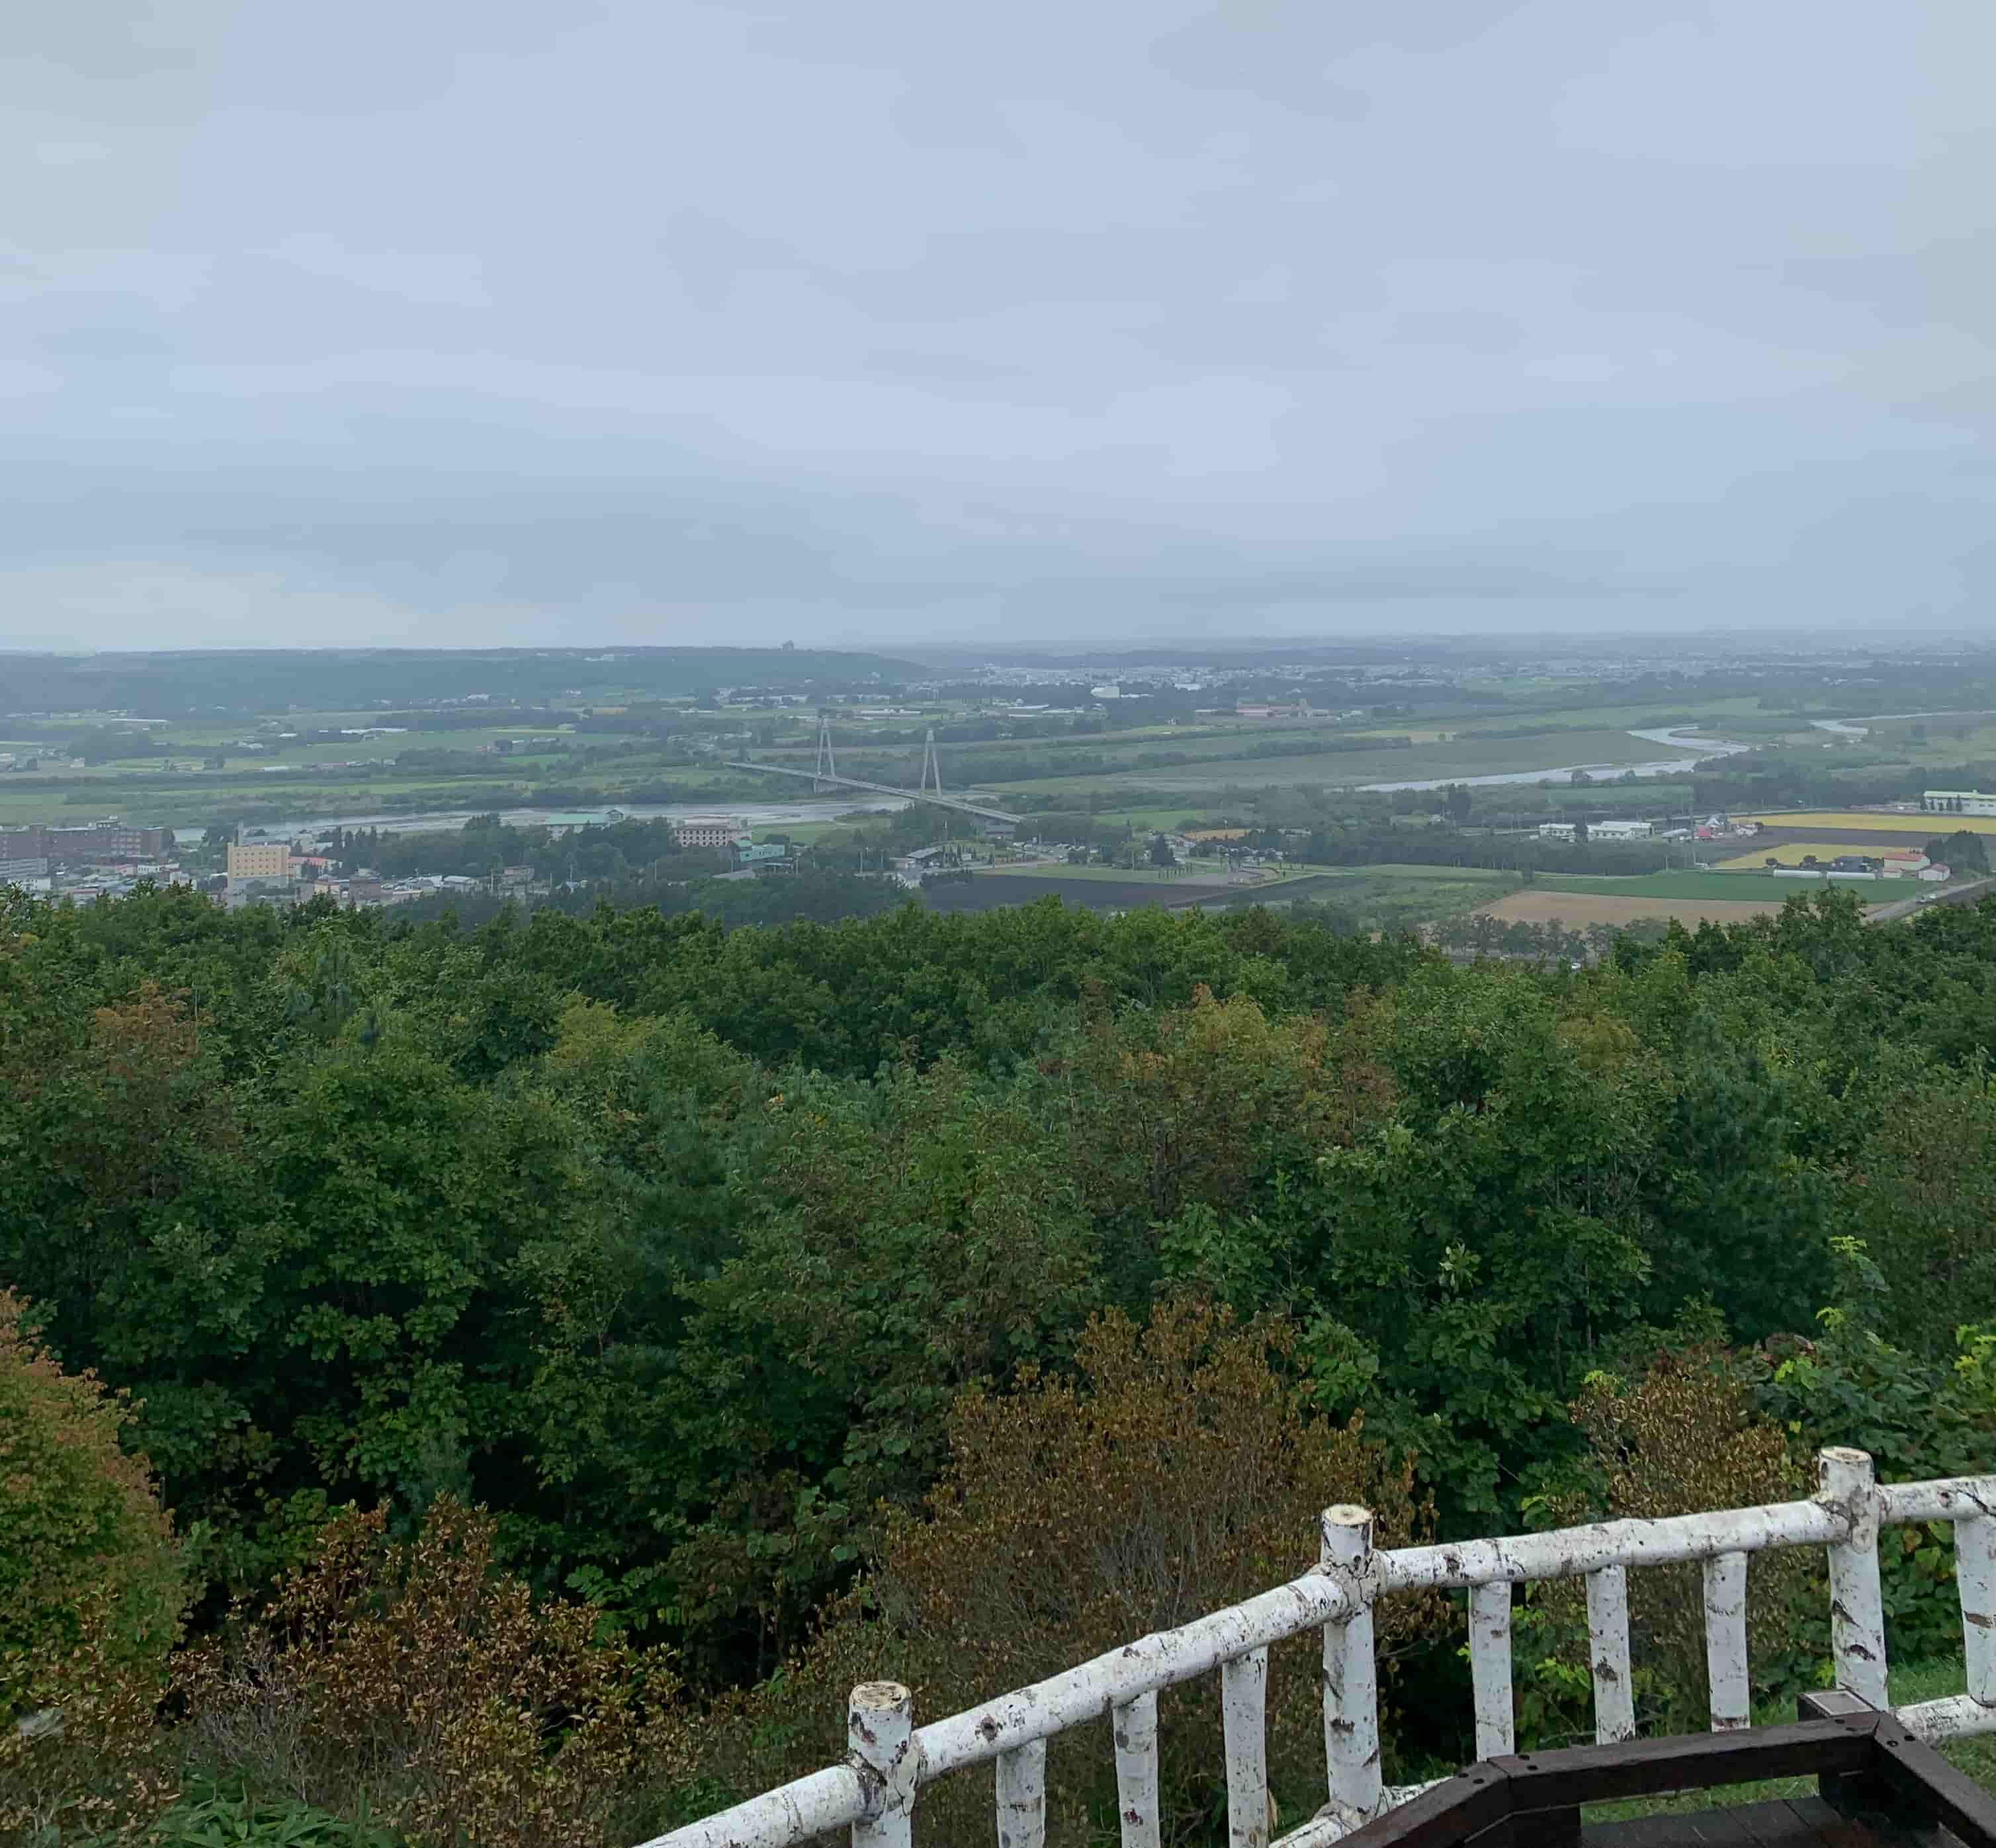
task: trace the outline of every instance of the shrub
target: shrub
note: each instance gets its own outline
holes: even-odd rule
[[[1752,1393],[1723,1348],[1705,1347],[1657,1355],[1645,1374],[1631,1384],[1605,1372],[1590,1375],[1571,1413],[1588,1442],[1589,1488],[1557,1499],[1551,1510],[1561,1526],[1605,1517],[1652,1519],[1704,1510],[1731,1509],[1800,1499],[1809,1487],[1781,1426],[1757,1414]],[[1691,1564],[1636,1570],[1628,1574],[1631,1642],[1639,1718],[1667,1717],[1674,1730],[1695,1729],[1708,1701],[1702,1568]],[[1757,1692],[1790,1685],[1803,1668],[1795,1651],[1798,1602],[1822,1571],[1820,1552],[1796,1547],[1753,1554],[1748,1563],[1746,1636],[1750,1670]],[[1545,1588],[1541,1608],[1563,1625],[1565,1644],[1547,1670],[1556,1681],[1585,1657],[1584,1582],[1574,1578]]]
[[[167,1654],[177,1637],[186,1597],[167,1517],[157,1502],[146,1460],[124,1454],[119,1439],[135,1409],[88,1373],[68,1374],[25,1324],[26,1304],[0,1290],[0,1838],[35,1838],[56,1830],[125,1826],[165,1800],[153,1718]]]
[[[617,1814],[641,1774],[670,1777],[687,1764],[686,1734],[675,1704],[679,1684],[664,1654],[597,1638],[603,1613],[594,1605],[535,1599],[523,1581],[493,1569],[494,1520],[446,1497],[435,1503],[414,1542],[391,1541],[382,1512],[345,1509],[326,1527],[313,1557],[284,1580],[263,1618],[187,1653],[179,1678],[197,1754],[253,1788],[342,1812],[363,1802],[414,1843],[454,1848],[599,1848],[617,1834]]]
[[[294,1801],[260,1801],[239,1790],[232,1793],[217,1791],[185,1798],[170,1806],[143,1833],[142,1848],[401,1848],[397,1836],[367,1820],[349,1820]]]
[[[869,1573],[852,1593],[834,1605],[804,1659],[743,1705],[746,1727],[723,1737],[748,1784],[823,1764],[843,1748],[846,1692],[857,1682],[890,1675],[914,1688],[917,1724],[962,1709],[1157,1630],[1172,1627],[1297,1575],[1316,1561],[1319,1513],[1332,1503],[1359,1502],[1375,1510],[1378,1546],[1406,1544],[1426,1518],[1413,1491],[1413,1458],[1394,1462],[1360,1429],[1308,1415],[1278,1364],[1295,1351],[1295,1331],[1279,1319],[1235,1326],[1227,1311],[1183,1302],[1158,1307],[1146,1329],[1113,1312],[1093,1321],[1079,1345],[1075,1381],[1025,1372],[1013,1393],[966,1392],[951,1416],[949,1466],[921,1513],[893,1516]],[[1160,1699],[1161,1798],[1168,1828],[1198,1832],[1224,1812],[1217,1675],[1168,1692]],[[1268,1705],[1271,1780],[1292,1816],[1323,1802],[1320,1643],[1315,1633],[1272,1651]],[[1048,1812],[1058,1833],[1085,1839],[1088,1812],[1113,1808],[1106,1737],[1089,1728],[1051,1742]],[[989,1781],[959,1777],[934,1785],[923,1800],[937,1839],[972,1840],[990,1828]],[[1379,1607],[1379,1643],[1385,1661],[1441,1620],[1440,1601],[1397,1597]]]

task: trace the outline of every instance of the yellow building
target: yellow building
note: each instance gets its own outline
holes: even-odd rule
[[[291,854],[287,844],[280,842],[229,845],[227,849],[227,874],[231,881],[256,879],[282,880],[289,878]]]

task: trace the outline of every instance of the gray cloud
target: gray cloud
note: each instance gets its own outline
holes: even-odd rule
[[[1996,21],[1979,0],[1939,0],[1909,15],[1837,0],[1632,12],[1563,0],[1461,9],[1258,0],[933,9],[906,0],[698,0],[260,9],[241,0],[112,0],[30,12],[0,57],[0,156],[26,184],[0,230],[0,634],[134,641],[854,637],[1386,627],[1588,626],[1663,599],[1689,623],[1974,620],[1991,592],[1996,246],[1983,204],[1996,134],[1982,91]]]

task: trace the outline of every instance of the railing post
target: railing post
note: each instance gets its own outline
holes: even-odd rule
[[[1476,1755],[1479,1760],[1510,1755],[1515,1747],[1512,1640],[1512,1595],[1509,1580],[1471,1586],[1468,1598],[1468,1626],[1474,1699]]]
[[[1962,1614],[1967,1692],[1979,1707],[1996,1706],[1996,1518],[1980,1515],[1959,1521],[1954,1527],[1957,1588]]]
[[[996,1764],[998,1848],[1044,1848],[1047,1832],[1045,1812],[1047,1741],[1039,1739],[999,1754]]]
[[[1339,1582],[1353,1602],[1350,1614],[1324,1626],[1324,1713],[1330,1794],[1334,1804],[1351,1817],[1369,1819],[1380,1808],[1382,1797],[1372,1602],[1375,1588],[1371,1568],[1374,1523],[1369,1510],[1340,1504],[1324,1510],[1320,1524],[1322,1566]]]
[[[1158,1752],[1158,1699],[1155,1692],[1147,1692],[1126,1703],[1114,1705],[1111,1716],[1118,1795],[1119,1821],[1122,1848],[1161,1848]]]
[[[1221,1664],[1222,1715],[1226,1760],[1230,1848],[1268,1848],[1272,1834],[1267,1774],[1265,1705],[1268,1651],[1261,1647]]]
[[[1626,1570],[1621,1565],[1609,1565],[1587,1575],[1586,1593],[1597,1743],[1605,1745],[1629,1740],[1636,1735]]]
[[[1833,1446],[1819,1451],[1819,1499],[1843,1514],[1849,1523],[1846,1537],[1828,1547],[1831,1596],[1831,1639],[1836,1685],[1881,1711],[1890,1705],[1877,1551],[1878,1508],[1873,1462],[1867,1452]]]
[[[1711,1729],[1716,1731],[1745,1728],[1750,1724],[1750,1689],[1746,1630],[1746,1556],[1742,1552],[1719,1554],[1704,1562],[1702,1569]]]
[[[862,1683],[852,1690],[848,1708],[850,1760],[868,1786],[868,1814],[851,1826],[851,1848],[912,1848],[911,1811],[915,1800],[919,1751],[913,1736],[911,1695],[907,1687],[890,1681]]]

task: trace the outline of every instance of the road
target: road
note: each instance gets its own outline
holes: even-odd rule
[[[1931,907],[1922,906],[1922,899],[1931,896],[1938,904],[1956,905],[1974,903],[1996,890],[1996,878],[1988,878],[1937,891],[1929,886],[1925,892],[1881,907],[1867,914],[1866,922],[1877,924],[1899,921]]]

